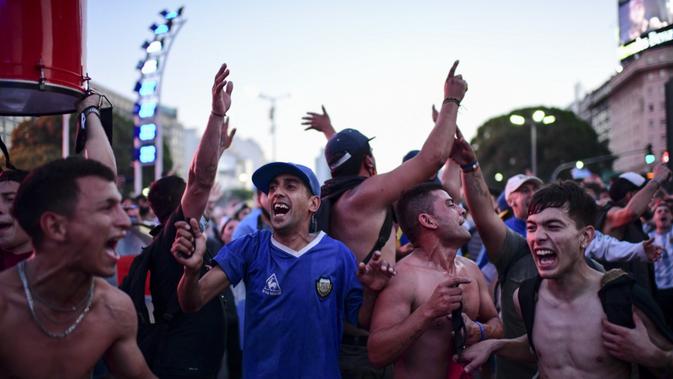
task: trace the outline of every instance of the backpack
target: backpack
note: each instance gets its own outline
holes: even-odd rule
[[[162,349],[167,333],[170,320],[180,311],[178,309],[171,308],[163,315],[161,320],[156,320],[152,324],[145,300],[145,285],[151,261],[153,249],[144,247],[140,255],[135,257],[130,267],[129,272],[120,287],[121,290],[128,294],[132,301],[138,317],[138,324],[137,343],[150,368],[156,367],[158,360],[161,355]]]
[[[634,328],[635,326],[632,316],[632,305],[637,306],[653,323],[662,336],[673,343],[673,333],[668,327],[661,311],[656,303],[646,290],[637,284],[635,280],[624,271],[617,269],[612,269],[604,274],[601,280],[601,288],[598,294],[603,308],[609,322],[629,328]],[[538,294],[542,279],[537,276],[523,282],[519,288],[518,298],[530,348],[535,351],[532,335],[535,316],[535,309],[538,298]],[[638,367],[640,378],[647,378],[654,377],[642,367]]]
[[[331,210],[333,206],[345,192],[360,185],[367,178],[360,176],[345,176],[331,179],[326,182],[321,188],[321,204],[315,216],[312,231],[322,231],[330,235],[330,228]],[[394,221],[394,213],[391,207],[388,207],[385,219],[379,232],[377,240],[368,254],[362,261],[366,264],[371,259],[375,251],[380,250],[385,245],[389,238],[391,229]]]

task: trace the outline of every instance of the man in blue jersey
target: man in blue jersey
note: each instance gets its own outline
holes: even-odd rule
[[[204,252],[204,239],[195,220],[177,225],[179,232],[172,249],[176,259],[186,267],[178,288],[179,303],[184,311],[194,311],[230,285],[245,279],[247,295],[244,350],[244,376],[251,378],[340,378],[338,356],[344,321],[368,327],[374,300],[396,271],[381,259],[380,253],[376,253],[369,264],[356,264],[355,258],[345,245],[321,232],[315,234],[309,233],[309,224],[320,203],[320,187],[317,179],[309,168],[294,163],[274,162],[261,167],[253,175],[253,181],[258,189],[268,194],[272,231],[260,231],[238,239],[225,246],[216,257],[217,266],[200,279],[198,274]]]

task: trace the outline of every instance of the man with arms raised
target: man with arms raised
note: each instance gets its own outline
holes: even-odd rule
[[[97,360],[103,355],[112,373],[119,378],[153,378],[136,344],[137,321],[133,306],[128,297],[101,278],[113,275],[118,256],[113,250],[131,224],[120,203],[121,197],[115,185],[116,176],[109,168],[96,161],[77,158],[53,161],[35,170],[23,181],[17,193],[13,214],[23,229],[30,235],[35,252],[34,257],[0,274],[0,339],[6,343],[0,344],[0,364],[3,376],[14,378],[88,378]]]
[[[536,192],[531,202],[526,225],[527,239],[539,277],[524,282],[514,295],[514,306],[520,316],[527,317],[524,302],[532,302],[532,333],[513,339],[485,341],[471,347],[461,355],[462,359],[472,362],[465,369],[470,370],[482,363],[493,351],[514,360],[537,359],[540,375],[545,378],[630,378],[630,365],[613,356],[603,343],[603,320],[607,317],[598,294],[603,287],[604,274],[589,267],[584,258],[584,251],[593,238],[596,207],[594,200],[581,188],[571,181],[550,185]],[[655,327],[649,317],[635,305],[633,310],[627,310],[629,316],[642,320],[647,330],[647,338],[662,349],[672,346]],[[537,283],[537,292],[521,294],[531,283]]]
[[[459,61],[455,61],[444,83],[444,100],[435,125],[419,153],[389,173],[377,175],[376,165],[369,143],[369,139],[355,129],[345,129],[335,134],[327,114],[308,113],[303,123],[311,128],[322,131],[329,140],[325,149],[325,154],[333,179],[323,185],[323,198],[334,198],[330,212],[328,234],[345,243],[356,256],[358,261],[364,261],[375,250],[381,250],[385,262],[395,263],[396,238],[392,222],[392,206],[399,198],[402,192],[432,177],[448,158],[455,133],[458,108],[467,90],[467,84],[460,75],[454,75]],[[367,332],[349,326],[343,339],[342,373],[345,378],[358,378],[362,375],[375,375],[383,378],[385,373],[374,374],[367,362],[365,346],[367,342]],[[344,187],[352,187],[343,192]]]
[[[396,266],[398,273],[380,295],[375,306],[368,346],[370,359],[377,367],[394,363],[395,378],[447,378],[454,349],[453,344],[451,312],[461,306],[467,334],[465,343],[469,345],[488,338],[498,338],[502,336],[502,326],[483,275],[475,263],[456,254],[457,250],[469,240],[470,234],[463,226],[465,211],[451,197],[441,184],[425,183],[415,187],[403,195],[397,206],[398,221],[416,249]]]
[[[238,239],[223,247],[214,260],[218,264],[200,279],[198,274],[204,251],[204,241],[195,220],[191,220],[190,231],[185,223],[178,223],[179,233],[173,245],[173,252],[177,260],[186,267],[178,288],[178,295],[181,307],[186,311],[195,311],[228,286],[244,279],[246,284],[246,310],[243,364],[246,378],[339,378],[338,351],[344,316],[351,322],[368,326],[375,297],[394,273],[392,267],[382,262],[378,252],[370,263],[357,265],[353,255],[344,244],[331,238],[324,233],[309,233],[309,223],[320,204],[318,180],[309,168],[292,163],[274,162],[260,168],[252,175],[253,182],[258,189],[268,194],[271,216],[272,232],[262,230]],[[365,285],[364,294],[359,283]]]

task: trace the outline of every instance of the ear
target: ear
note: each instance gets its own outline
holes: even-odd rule
[[[40,227],[44,236],[43,240],[52,240],[60,242],[66,241],[68,237],[67,230],[67,219],[65,216],[52,212],[45,212],[40,217]]]
[[[437,229],[437,225],[433,216],[427,213],[421,213],[417,216],[417,220],[422,227],[429,229],[433,229],[431,230]]]
[[[513,202],[511,201],[511,197],[507,198],[506,197],[506,202],[509,207],[512,208],[512,204]]]
[[[365,165],[365,169],[372,175],[376,175],[376,167],[374,159],[372,155],[371,154],[367,154],[364,159]]]
[[[590,225],[586,225],[580,232],[580,246],[582,250],[589,246],[589,245],[593,239],[595,234],[595,230],[594,226]]]
[[[310,202],[309,207],[309,211],[312,213],[316,213],[320,207],[321,201],[319,196],[311,196],[309,200]]]

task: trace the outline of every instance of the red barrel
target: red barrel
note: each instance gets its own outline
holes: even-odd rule
[[[75,112],[76,103],[85,92],[85,0],[0,0],[0,115],[39,115],[69,113]]]

